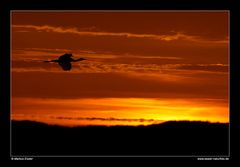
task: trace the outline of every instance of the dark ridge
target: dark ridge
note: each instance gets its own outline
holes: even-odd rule
[[[197,121],[170,121],[159,124],[155,124],[147,126],[91,126],[65,127],[54,125],[49,125],[44,123],[29,121],[12,121],[11,128],[11,141],[12,155],[17,156],[28,156],[33,155],[37,156],[56,155],[65,155],[69,156],[73,155],[86,156],[95,156],[122,155],[126,156],[130,155],[144,155],[148,156],[152,155],[167,156],[228,156],[229,124],[227,123],[213,123]]]

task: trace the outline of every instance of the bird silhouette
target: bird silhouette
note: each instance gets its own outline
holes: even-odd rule
[[[86,60],[85,58],[73,59],[72,58],[73,55],[70,53],[71,54],[65,53],[67,54],[61,55],[58,59],[47,61],[43,61],[47,63],[51,62],[55,62],[59,64],[62,68],[64,71],[70,71],[72,67],[71,62],[74,62]]]

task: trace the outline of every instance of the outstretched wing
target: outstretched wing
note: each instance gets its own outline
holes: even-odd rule
[[[72,66],[70,62],[59,62],[60,67],[61,66],[64,71],[70,71],[72,67]]]

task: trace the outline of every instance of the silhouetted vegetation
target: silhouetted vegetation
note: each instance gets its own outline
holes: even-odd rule
[[[228,124],[216,123],[200,122],[178,121],[180,122],[171,121],[160,124],[145,126],[114,126],[110,127],[100,126],[74,127],[73,128],[50,125],[29,121],[12,121],[12,154],[15,155],[167,155],[171,156],[176,155],[201,155],[208,156],[221,155],[223,156],[228,154],[228,141],[229,137],[228,132]]]

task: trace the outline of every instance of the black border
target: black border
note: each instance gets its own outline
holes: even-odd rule
[[[70,0],[66,1],[48,0],[15,0],[17,1],[9,0],[2,0],[0,6],[1,17],[0,18],[0,43],[1,47],[0,54],[0,67],[1,77],[0,81],[1,87],[0,119],[0,127],[5,129],[0,131],[5,133],[0,137],[5,140],[2,142],[1,151],[3,151],[2,157],[11,160],[10,153],[10,134],[9,130],[10,106],[10,63],[10,11],[13,10],[229,10],[230,12],[230,126],[231,132],[230,151],[230,160],[237,159],[237,150],[240,139],[237,134],[239,131],[239,109],[238,111],[239,98],[240,64],[239,66],[240,58],[240,44],[239,40],[240,36],[239,12],[240,10],[237,0],[166,0],[152,1],[148,0],[132,2],[116,1],[84,1]],[[197,160],[197,158],[187,157],[157,157],[161,159],[192,160]],[[44,158],[34,158],[34,160],[39,159],[53,159],[48,157]],[[53,157],[54,160],[58,160],[62,157]],[[64,158],[68,160],[76,159],[69,157]]]

